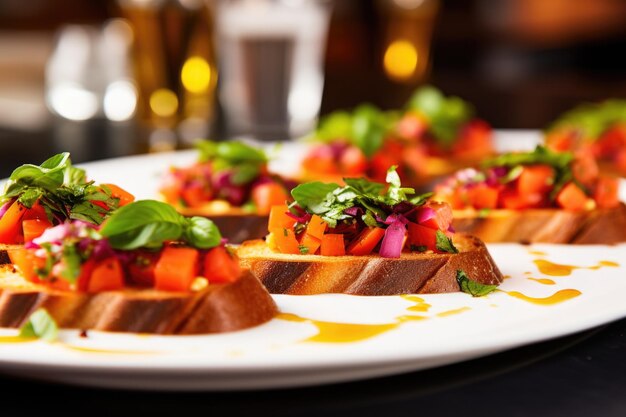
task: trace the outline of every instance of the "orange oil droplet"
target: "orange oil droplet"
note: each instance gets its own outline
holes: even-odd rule
[[[436,314],[437,317],[446,317],[463,313],[463,312],[471,310],[471,308],[466,306],[467,307],[463,307],[456,309],[446,311]]]
[[[552,295],[547,297],[539,298],[531,297],[523,294],[519,292],[515,291],[504,292],[511,296],[534,304],[543,305],[552,305],[560,303],[574,298],[582,294],[581,292],[575,289],[564,289],[558,291]]]
[[[545,285],[555,285],[556,283],[554,280],[546,278],[535,278],[529,277],[528,279],[539,283]]]

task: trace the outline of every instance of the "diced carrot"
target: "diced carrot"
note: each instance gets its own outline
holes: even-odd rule
[[[252,193],[252,200],[256,206],[257,214],[266,215],[270,213],[272,206],[279,205],[284,205],[285,201],[289,198],[287,193],[282,185],[274,182],[269,182],[260,184],[253,188]]]
[[[524,195],[519,193],[519,191],[506,189],[500,193],[500,200],[499,205],[505,209],[517,210],[535,207],[539,207],[543,206],[545,201],[547,201],[547,195],[536,193]]]
[[[135,199],[134,195],[130,193],[122,188],[114,184],[100,184],[109,188],[112,196],[119,199],[119,205],[120,207],[130,203],[134,201]]]
[[[409,246],[412,251],[414,247],[426,246],[425,247],[430,250],[436,250],[436,237],[437,229],[435,229],[410,222],[407,224],[408,234],[408,240]]]
[[[45,218],[41,219],[33,219],[23,220],[22,223],[23,234],[24,238],[24,242],[29,242],[38,237],[42,235],[45,230],[52,227],[52,223]]]
[[[570,129],[560,129],[548,133],[546,140],[546,144],[549,149],[553,150],[558,152],[569,151],[573,149],[576,135],[576,132]]]
[[[331,152],[322,152],[319,150],[328,145],[322,145],[319,147],[313,148],[307,157],[302,161],[302,167],[307,171],[311,173],[330,174],[339,174],[338,166]]]
[[[7,249],[7,250],[11,263],[16,266],[27,281],[39,283],[40,280],[36,273],[36,269],[44,266],[45,262],[45,259],[36,257],[32,250],[28,250],[23,247],[16,247]]]
[[[468,198],[470,201],[473,208],[480,209],[493,209],[497,208],[499,197],[500,192],[498,188],[489,186],[486,184],[479,184],[469,189],[468,190]]]
[[[366,255],[372,252],[375,247],[384,236],[385,230],[381,228],[375,227],[370,227],[363,230],[357,238],[350,244],[346,250],[347,253],[351,255],[358,256]]]
[[[156,264],[154,273],[155,275],[155,289],[166,291],[188,291],[193,281],[197,276],[198,270],[199,252],[194,248],[166,246],[163,250]]]
[[[22,204],[15,200],[0,219],[0,243],[11,244],[22,243],[23,239],[21,235],[22,228],[21,227],[21,221],[27,209]]]
[[[313,215],[309,221],[307,227],[306,232],[311,236],[321,240],[327,228],[327,224],[321,217],[317,215]]]
[[[94,265],[87,283],[87,292],[94,293],[105,291],[113,291],[122,289],[124,286],[124,272],[119,260],[115,257],[111,257],[98,262]]]
[[[322,241],[316,237],[312,236],[307,229],[302,235],[299,240],[299,250],[301,254],[315,254],[320,247]]]
[[[588,198],[582,190],[575,183],[571,182],[566,185],[563,188],[558,194],[556,198],[557,203],[563,208],[567,210],[575,211],[584,210],[587,206]]]
[[[320,252],[322,256],[344,256],[346,252],[345,251],[344,236],[341,234],[324,234],[321,240],[321,247]]]
[[[300,254],[299,244],[296,238],[293,230],[284,228],[283,230],[275,229],[272,232],[274,241],[277,247],[279,252],[286,254]]]
[[[238,280],[241,274],[241,269],[237,257],[229,253],[226,248],[221,245],[210,250],[205,254],[203,264],[203,276],[208,279],[209,283],[225,283],[234,282]]]
[[[269,215],[268,226],[268,230],[271,232],[276,229],[276,230],[289,229],[293,229],[295,222],[293,218],[287,215],[288,209],[287,205],[276,205],[271,207]]]
[[[547,165],[532,165],[530,166],[524,166],[521,173],[518,178],[517,183],[517,189],[520,195],[524,196],[532,194],[545,194],[550,190],[554,182],[555,174],[553,168]]]
[[[367,168],[367,158],[359,148],[355,146],[350,146],[345,149],[340,158],[339,163],[341,167],[341,172],[345,175],[360,175],[364,174]]]
[[[620,204],[618,192],[619,186],[619,179],[611,177],[600,177],[596,183],[593,196],[598,208],[612,208],[616,207]]]
[[[448,203],[431,201],[427,203],[424,207],[425,209],[430,208],[435,212],[435,216],[430,219],[420,223],[423,226],[441,230],[447,230],[452,222],[453,216],[452,208]]]

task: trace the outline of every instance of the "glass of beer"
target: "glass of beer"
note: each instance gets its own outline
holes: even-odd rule
[[[330,1],[320,0],[207,0],[213,7],[216,25],[216,36],[221,78],[219,90],[220,102],[223,108],[228,134],[232,136],[246,135],[263,140],[280,140],[300,136],[309,132],[316,124],[321,102],[324,78],[323,69],[323,60],[330,14]]]
[[[213,43],[212,18],[206,14],[210,12],[202,0],[118,0],[123,17],[127,19],[133,30],[133,61],[135,77],[139,92],[138,117],[148,129],[152,147],[162,149],[175,146],[179,140],[187,141],[207,136],[214,116],[215,89],[217,82],[217,73]]]

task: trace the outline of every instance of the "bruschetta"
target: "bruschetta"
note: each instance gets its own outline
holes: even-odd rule
[[[262,237],[267,227],[267,218],[271,205],[284,204],[289,197],[290,182],[276,175],[269,173],[267,166],[268,158],[263,150],[238,141],[218,142],[204,140],[197,143],[199,157],[197,162],[188,167],[172,167],[163,179],[160,192],[166,201],[176,207],[180,213],[190,216],[196,215],[210,217],[218,226],[230,243],[239,243],[246,239]]]
[[[452,225],[456,231],[473,234],[488,242],[610,244],[626,241],[626,208],[618,197],[618,178],[600,174],[594,158],[587,154],[573,154],[566,152],[555,152],[543,147],[539,147],[532,152],[505,154],[487,161],[481,169],[470,168],[461,170],[435,187],[435,199],[449,203],[455,210]]]
[[[398,166],[398,172],[404,183],[410,186],[422,186],[436,177],[448,174],[493,154],[492,135],[491,127],[484,121],[474,118],[472,106],[458,97],[446,97],[438,90],[432,87],[424,87],[417,90],[407,104],[404,110],[384,112],[371,105],[361,105],[351,112],[339,111],[331,114],[322,119],[318,128],[311,139],[314,144],[304,159],[301,177],[306,180],[340,181],[342,177],[367,177],[375,181],[383,182],[388,168],[393,165]]]
[[[451,230],[452,210],[448,204],[431,202],[428,195],[415,195],[413,189],[403,187],[393,166],[387,173],[388,186],[361,178],[344,178],[346,186],[330,183],[312,182],[299,185],[291,191],[294,203],[289,206],[274,206],[270,214],[268,234],[265,241],[260,240],[244,242],[238,251],[243,266],[260,279],[270,292],[302,295],[326,293],[345,293],[363,295],[387,295],[411,293],[433,293],[459,291],[458,275],[466,275],[478,285],[498,285],[502,279],[501,273],[482,242],[474,237],[454,234]]]
[[[8,250],[12,265],[0,275],[0,327],[21,327],[33,311],[44,308],[60,327],[87,330],[168,334],[199,334],[238,330],[261,324],[271,319],[278,312],[275,303],[261,283],[248,272],[240,269],[237,259],[223,244],[219,231],[209,219],[199,217],[185,218],[164,202],[142,200],[120,208],[99,227],[80,221],[66,222],[48,229],[39,237],[21,247]]]
[[[7,248],[27,243],[38,237],[47,229],[68,220],[80,220],[97,226],[114,210],[133,201],[134,196],[115,184],[97,184],[93,181],[88,180],[85,171],[72,165],[70,158],[70,154],[66,152],[52,156],[40,165],[25,164],[14,170],[10,177],[0,198],[0,264],[8,264]]]

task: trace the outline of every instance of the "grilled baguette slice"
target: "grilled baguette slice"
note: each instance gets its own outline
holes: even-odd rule
[[[238,207],[225,212],[218,212],[201,208],[189,208],[176,206],[176,210],[185,216],[197,216],[209,218],[215,223],[224,238],[228,239],[229,243],[238,244],[247,240],[263,238],[267,233],[268,219],[268,215],[263,215],[246,212]]]
[[[474,235],[486,242],[543,243],[582,244],[613,244],[626,241],[626,206],[622,203],[618,207],[609,209],[597,209],[589,211],[577,212],[560,209],[530,209],[517,211],[499,209],[493,210],[483,217],[478,216],[476,210],[455,210],[453,224],[455,231]]]
[[[247,271],[235,283],[210,285],[205,289],[191,293],[166,292],[147,289],[131,289],[90,294],[55,290],[25,281],[19,274],[12,271],[10,266],[6,266],[0,275],[0,327],[20,328],[37,308],[45,308],[60,327],[100,331],[187,335],[192,334],[217,333],[239,330],[259,325],[272,319],[277,313],[276,304],[261,283]]]
[[[484,284],[499,284],[504,278],[483,243],[475,237],[464,235],[456,235],[453,242],[461,253],[455,254],[428,254],[406,253],[399,258],[384,258],[377,255],[353,256],[287,255],[273,252],[266,243],[260,240],[246,242],[240,246],[238,252],[242,265],[250,270],[268,289],[270,293],[301,295],[308,295],[326,293],[342,293],[358,295],[390,295],[414,293],[442,293],[459,291],[456,275],[457,270],[464,270],[471,279]]]

